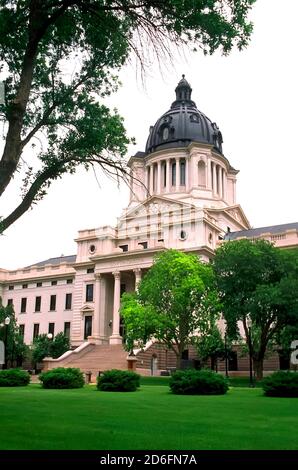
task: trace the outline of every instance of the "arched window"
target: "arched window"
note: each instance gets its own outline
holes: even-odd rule
[[[172,186],[175,186],[176,184],[176,164],[174,161],[172,164]]]
[[[180,160],[180,185],[184,186],[185,184],[185,160]]]
[[[166,187],[167,181],[166,163],[163,163],[162,165],[163,181],[163,186]]]
[[[198,164],[198,185],[202,187],[206,187],[206,166],[204,162],[204,161],[201,160]]]

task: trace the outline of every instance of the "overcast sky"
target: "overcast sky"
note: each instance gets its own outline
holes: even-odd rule
[[[128,66],[121,73],[122,88],[109,101],[110,106],[117,107],[124,118],[128,134],[137,138],[137,145],[129,150],[131,154],[144,149],[150,126],[167,110],[174,99],[174,90],[183,72],[193,88],[192,97],[200,110],[217,123],[223,135],[223,149],[232,166],[238,169],[237,198],[253,227],[279,224],[297,221],[297,179],[298,175],[297,150],[298,69],[297,65],[298,33],[297,26],[298,0],[257,0],[251,16],[254,23],[254,33],[249,47],[243,52],[234,51],[229,57],[223,57],[218,53],[210,57],[205,57],[200,53],[177,57],[174,66],[169,66],[161,71],[155,63],[148,70],[144,87],[132,64]],[[99,175],[100,188],[93,173],[80,170],[73,176],[68,176],[53,184],[47,197],[7,230],[0,240],[0,267],[10,269],[24,266],[51,257],[76,253],[75,238],[79,229],[91,228],[114,223],[128,202],[128,191]],[[4,216],[9,207],[13,207],[20,190],[10,189],[0,212]]]

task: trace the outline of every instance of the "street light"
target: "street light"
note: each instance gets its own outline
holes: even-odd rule
[[[225,374],[227,378],[229,377],[228,372],[228,362],[227,345],[227,334],[225,330],[224,339],[225,356]]]
[[[48,333],[47,336],[47,337],[50,341],[53,337],[53,334],[52,333]]]
[[[250,387],[254,387],[253,373],[252,354],[252,345],[251,330],[252,322],[250,318],[247,320],[248,334],[248,338],[249,356],[249,361],[250,379]]]

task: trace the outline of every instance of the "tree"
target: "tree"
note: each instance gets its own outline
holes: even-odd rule
[[[151,339],[155,339],[165,345],[175,353],[177,360],[177,368],[181,367],[182,353],[188,345],[196,343],[198,331],[210,315],[217,315],[219,308],[216,292],[214,290],[214,276],[210,266],[199,261],[198,257],[173,250],[167,250],[156,257],[153,265],[141,281],[135,296],[127,295],[122,299],[121,314],[124,320],[126,331],[127,342],[126,346],[128,350],[132,350],[135,340],[141,348]]]
[[[18,324],[17,324],[14,312],[13,306],[9,305],[5,307],[0,304],[0,324],[3,325],[0,329],[0,338],[5,344],[5,352],[6,352],[4,368],[7,368],[8,364],[12,367],[16,364],[16,366],[21,366],[23,361],[27,357],[29,348],[24,343],[23,337],[20,333]],[[5,320],[7,317],[11,320],[8,325],[5,325]]]
[[[217,363],[218,359],[223,359],[228,352],[223,339],[220,331],[216,323],[215,318],[211,317],[211,321],[207,328],[206,328],[204,332],[201,325],[200,333],[196,342],[196,346],[198,351],[198,357],[203,361],[207,361],[210,357],[211,361],[211,368],[217,370]]]
[[[243,326],[244,337],[253,360],[253,364],[257,379],[261,379],[263,375],[263,363],[266,352],[271,349],[278,341],[278,335],[289,326],[298,324],[298,249],[295,256],[290,252],[279,250],[267,241],[261,240],[255,241],[244,239],[223,244],[216,251],[213,266],[223,306],[223,315],[227,323],[228,335],[234,339],[240,334],[239,323]]]
[[[133,141],[126,135],[122,119],[116,111],[111,112],[101,101],[119,86],[115,74],[134,52],[144,66],[143,52],[151,45],[157,58],[170,54],[170,44],[189,44],[200,48],[206,53],[212,53],[221,47],[224,54],[228,53],[235,44],[240,50],[247,45],[252,31],[252,26],[247,17],[255,0],[166,0],[17,0],[0,0],[0,70],[6,78],[5,83],[6,92],[5,103],[0,106],[0,113],[7,123],[4,149],[0,164],[0,197],[4,193],[16,173],[21,172],[24,177],[21,202],[2,221],[1,230],[4,231],[45,195],[51,183],[67,173],[74,173],[79,165],[89,168],[98,165],[111,175],[126,177],[127,171],[124,158],[128,144]]]
[[[70,343],[68,337],[65,336],[64,333],[60,332],[52,339],[48,338],[47,334],[43,334],[39,335],[34,339],[33,346],[33,351],[32,356],[34,363],[41,363],[44,358],[47,357],[58,358],[63,354],[70,349]]]

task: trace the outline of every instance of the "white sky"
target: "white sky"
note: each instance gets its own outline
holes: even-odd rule
[[[176,59],[174,67],[169,66],[161,72],[156,63],[148,69],[145,89],[132,64],[121,72],[122,89],[110,99],[110,105],[117,108],[124,118],[128,134],[136,137],[137,146],[131,149],[131,154],[144,149],[150,126],[167,110],[174,99],[174,90],[183,72],[193,88],[192,97],[200,110],[218,124],[224,138],[223,149],[232,166],[240,170],[237,187],[237,198],[253,227],[279,224],[297,221],[297,183],[298,171],[297,154],[298,66],[297,62],[298,32],[297,26],[298,0],[258,0],[251,16],[255,26],[250,46],[243,52],[234,51],[229,57],[223,57],[218,53],[210,57],[205,57],[200,52]],[[116,184],[100,176],[101,189],[92,173],[79,170],[76,175],[68,176],[53,184],[47,197],[9,228],[0,239],[0,267],[10,269],[28,265],[41,260],[56,256],[74,254],[76,250],[75,238],[79,229],[90,228],[114,223],[128,202],[128,192],[126,188],[118,189]],[[0,210],[3,215],[13,206],[20,191],[10,189]]]

